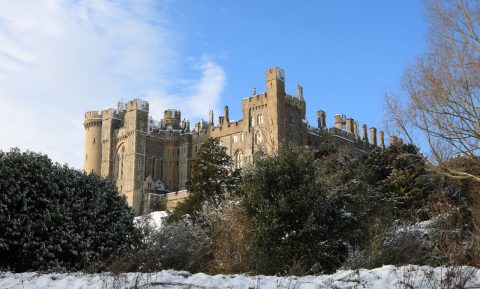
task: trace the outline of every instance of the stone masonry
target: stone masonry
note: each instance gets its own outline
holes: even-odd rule
[[[266,92],[258,94],[254,88],[252,95],[242,99],[242,109],[243,119],[236,121],[230,121],[228,106],[225,106],[223,115],[215,122],[213,111],[210,112],[208,121],[201,121],[190,128],[190,121],[181,118],[181,111],[174,109],[166,109],[162,120],[156,121],[149,114],[149,102],[137,99],[118,104],[117,109],[85,112],[84,125],[86,130],[84,164],[84,170],[88,173],[95,173],[110,180],[127,199],[129,205],[133,207],[137,214],[144,214],[151,210],[159,208],[159,203],[168,196],[178,202],[179,195],[170,193],[185,190],[185,184],[191,175],[191,162],[196,156],[199,146],[209,137],[218,138],[221,145],[226,147],[228,154],[234,159],[234,168],[240,168],[252,162],[254,153],[260,150],[270,153],[276,150],[283,144],[291,144],[301,146],[316,146],[323,142],[329,142],[362,152],[385,147],[383,131],[378,132],[378,143],[376,128],[370,128],[368,136],[366,124],[362,125],[362,134],[359,133],[359,122],[338,113],[334,118],[334,127],[326,128],[326,112],[318,110],[316,127],[309,125],[306,119],[306,104],[303,94],[303,88],[298,85],[296,95],[286,94],[284,72],[281,68],[275,67],[266,71]]]

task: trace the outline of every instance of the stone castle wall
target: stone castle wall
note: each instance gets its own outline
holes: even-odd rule
[[[335,116],[335,128],[326,128],[326,114],[322,111],[317,112],[317,127],[310,126],[306,120],[306,104],[303,94],[303,88],[299,85],[295,96],[286,93],[284,73],[282,69],[275,67],[266,71],[266,92],[257,94],[254,88],[252,95],[241,99],[243,120],[230,121],[228,107],[224,107],[224,112],[216,124],[212,110],[208,121],[197,122],[191,130],[189,121],[181,120],[181,111],[174,109],[167,109],[162,120],[156,121],[149,117],[149,106],[148,102],[137,99],[124,103],[119,103],[116,109],[86,112],[84,119],[84,126],[86,130],[84,164],[84,170],[89,173],[95,173],[107,178],[116,186],[120,193],[125,195],[130,206],[134,208],[139,215],[157,206],[150,202],[160,202],[162,194],[184,190],[186,181],[191,177],[191,161],[195,159],[200,145],[210,137],[218,138],[221,145],[227,147],[227,153],[234,159],[234,168],[240,168],[252,162],[256,151],[263,150],[270,153],[278,149],[280,145],[285,144],[308,146],[316,146],[326,141],[364,152],[373,149],[384,147],[383,132],[379,132],[379,147],[377,147],[377,132],[375,128],[370,128],[370,136],[367,136],[367,128],[365,124],[360,135],[358,121],[338,115]],[[178,201],[178,194],[174,201],[170,201],[170,206]]]

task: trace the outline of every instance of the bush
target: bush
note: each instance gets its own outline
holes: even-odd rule
[[[0,152],[0,269],[17,271],[38,270],[78,270],[102,260],[117,251],[126,249],[131,243],[134,235],[133,212],[128,207],[125,198],[120,196],[110,183],[93,174],[87,175],[79,171],[55,164],[45,155],[29,152],[22,153],[17,149],[13,149],[9,152]]]
[[[188,218],[184,218],[174,223],[164,224],[160,229],[150,228],[148,218],[144,218],[138,225],[142,232],[143,239],[128,251],[114,256],[108,262],[107,270],[113,272],[151,272],[168,269],[196,271],[198,268],[194,262],[201,240],[205,238],[205,231],[198,226],[192,223]]]
[[[343,198],[328,194],[322,185],[316,182],[313,152],[286,147],[282,147],[276,156],[260,156],[256,158],[254,167],[246,171],[243,177],[244,183],[245,198],[244,203],[247,213],[251,218],[253,226],[252,254],[255,268],[259,273],[268,274],[286,273],[290,268],[295,268],[295,272],[331,272],[341,265],[348,253],[346,237],[353,226],[354,221],[350,213],[344,210],[345,206]]]

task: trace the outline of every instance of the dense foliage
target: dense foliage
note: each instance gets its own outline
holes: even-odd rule
[[[255,166],[245,172],[243,183],[245,194],[244,203],[253,222],[254,232],[252,247],[256,270],[268,274],[286,272],[290,267],[299,266],[306,269],[311,269],[315,272],[322,271],[331,271],[340,266],[348,254],[346,237],[353,226],[354,220],[350,214],[344,210],[345,204],[341,197],[330,195],[323,184],[316,182],[315,173],[314,156],[313,152],[303,152],[289,147],[285,147],[280,149],[277,155],[257,157]]]
[[[45,155],[29,152],[21,152],[17,149],[13,149],[9,152],[0,152],[0,268],[18,271],[64,269],[69,270],[85,268],[129,246],[134,232],[132,211],[127,206],[125,199],[118,194],[111,184],[93,174],[87,175],[79,171],[55,164]]]
[[[175,211],[174,219],[178,219],[182,215],[188,214],[194,217],[202,209],[202,205],[207,201],[217,203],[221,202],[227,193],[235,193],[239,185],[239,175],[238,171],[230,171],[233,164],[231,157],[227,153],[225,147],[219,145],[219,139],[210,138],[200,146],[196,157],[192,162],[192,175],[191,179],[187,180],[186,188],[190,194],[186,200],[178,205]]]

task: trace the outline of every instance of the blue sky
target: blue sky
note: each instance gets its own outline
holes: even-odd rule
[[[265,90],[265,70],[275,65],[285,69],[287,91],[294,95],[296,84],[302,85],[307,103],[307,118],[315,126],[315,112],[319,109],[327,111],[327,123],[332,126],[334,113],[343,113],[371,126],[383,128],[383,92],[398,89],[404,68],[415,62],[415,57],[426,50],[426,27],[422,1],[285,1],[155,0],[128,1],[68,0],[20,0],[16,1],[0,0],[0,99],[3,104],[0,108],[0,149],[7,150],[13,146],[45,153],[56,161],[82,168],[84,133],[82,124],[84,111],[112,107],[120,100],[142,98],[148,100],[153,117],[159,119],[163,110],[172,107],[181,109],[183,115],[193,121],[206,118],[210,108],[219,113],[224,105],[229,105],[232,119],[241,119],[240,103],[242,98],[250,95],[253,86],[260,92]]]

